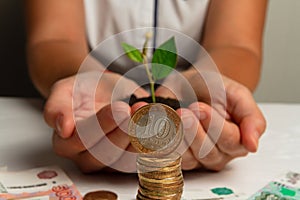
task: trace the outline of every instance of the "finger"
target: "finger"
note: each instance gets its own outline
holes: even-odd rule
[[[64,85],[60,83],[63,81],[61,81],[57,83],[52,87],[52,91],[47,101],[44,108],[44,118],[47,124],[51,127],[56,130],[56,131],[62,138],[66,138],[70,137],[73,132],[75,125],[74,118],[73,120],[72,98],[72,88],[68,88]]]
[[[85,148],[81,148],[84,146],[79,138],[80,137],[74,137],[73,135],[69,138],[63,138],[58,135],[56,131],[53,132],[52,143],[53,149],[56,154],[62,157],[65,157],[70,159],[73,160],[76,155],[77,154],[85,150]],[[76,141],[74,140],[77,139]]]
[[[118,79],[117,82],[111,85],[112,87],[109,89],[112,94],[112,99],[125,99],[131,95],[131,94],[135,94],[136,97],[140,98],[149,96],[149,94],[146,90],[142,88],[135,82],[131,80],[124,76],[117,75],[116,78]],[[110,77],[106,77],[110,79],[112,78]]]
[[[102,169],[105,167],[110,166],[118,160],[119,160],[124,153],[125,149],[130,145],[129,139],[126,133],[124,133],[121,129],[117,128],[107,135],[107,137],[104,137],[97,143],[89,149],[85,149],[83,143],[82,145],[81,140],[77,140],[77,142],[73,142],[79,137],[77,137],[72,140],[68,139],[63,139],[56,134],[53,135],[53,141],[54,149],[55,153],[63,157],[67,157],[76,162],[80,169],[84,172],[90,172]]]
[[[127,126],[129,118],[129,107],[126,103],[120,102],[116,102],[111,105],[106,106],[97,113],[98,118],[94,117],[91,117],[85,120],[80,121],[77,127],[77,131],[74,135],[67,139],[62,139],[55,134],[53,141],[55,152],[59,155],[73,159],[77,162],[82,170],[87,172],[88,171],[101,168],[104,166],[109,166],[117,160],[119,159],[125,149],[126,149],[130,142],[127,134],[122,131],[120,127],[123,126]],[[123,125],[119,126],[117,125],[117,121],[122,122]],[[101,127],[102,125],[102,129],[98,128],[98,120]],[[118,114],[115,113],[116,117],[113,116],[113,112],[117,112]],[[87,159],[86,164],[80,162],[85,162],[84,159]]]
[[[198,160],[196,159],[195,158],[190,148],[188,148],[184,154],[182,156],[182,162],[181,166],[183,170],[192,170],[200,168],[202,166]]]
[[[213,141],[209,138],[196,117],[190,110],[186,109],[179,109],[177,111],[182,118],[184,134],[185,141],[189,145],[192,152],[195,158],[205,167],[209,169],[215,170],[219,170],[223,168],[230,158],[226,155],[218,150],[215,145]]]
[[[134,91],[135,96],[138,98],[148,97],[149,95],[149,94],[146,90],[142,88],[138,88],[138,89]]]
[[[63,139],[59,139],[56,134],[53,143],[56,150],[58,154],[66,154],[65,157],[72,156],[76,154],[92,147],[99,142],[102,138],[106,136],[106,134],[118,128],[118,124],[123,124],[120,122],[125,121],[130,118],[130,107],[126,103],[122,102],[116,102],[111,105],[108,105],[102,108],[97,114],[97,116],[92,116],[84,120],[81,120],[76,123],[76,130],[73,135],[68,138]]]
[[[241,140],[243,145],[251,152],[257,151],[258,143],[259,139],[263,133],[266,127],[266,122],[261,112],[253,98],[251,93],[248,89],[243,86],[239,86],[234,91],[228,92],[227,97],[228,104],[227,108],[232,117],[235,122],[239,125],[242,136]]]
[[[187,144],[184,139],[183,139],[178,148],[177,151],[181,156],[182,154],[182,159],[181,166],[183,170],[190,170],[194,169],[202,167],[201,166],[201,165],[197,159],[194,156],[191,150]]]
[[[104,107],[96,113],[96,116],[92,116],[85,120],[78,121],[76,124],[76,133],[73,137],[79,137],[85,146],[86,147],[82,147],[82,151],[86,148],[91,148],[109,133],[118,128],[122,130],[126,130],[127,131],[126,127],[123,122],[130,118],[130,109],[129,105],[121,101],[118,101]]]
[[[100,162],[97,158],[90,154],[90,152],[86,150],[86,151],[81,152],[80,154],[77,154],[71,159],[75,162],[82,172],[86,173],[90,173],[93,172],[98,171],[105,168],[106,166],[106,165]]]
[[[136,162],[137,154],[135,148],[131,145],[129,145],[120,158],[112,165],[111,164],[111,168],[116,169],[116,170],[128,173],[136,172]]]
[[[155,94],[158,96],[166,98],[171,98],[179,100],[183,100],[186,102],[193,102],[197,100],[196,94],[189,81],[182,73],[175,70],[161,83],[160,87],[157,88]]]
[[[139,102],[135,103],[133,106],[132,104],[131,111],[132,115],[134,113],[139,109],[144,106],[148,104],[149,103],[143,102]]]
[[[200,102],[197,102],[190,105],[189,107],[197,117],[197,114],[201,124],[206,132],[210,136],[211,140],[215,142],[219,149],[221,151],[233,157],[241,156],[245,156],[247,154],[247,150],[245,148],[241,143],[241,135],[238,126],[232,122],[225,120],[216,110],[212,108],[208,105]],[[203,116],[204,114],[205,118]],[[202,114],[202,118],[201,117]]]
[[[106,165],[106,166],[110,166],[114,163],[119,160],[126,150],[127,148],[130,144],[130,140],[126,132],[122,131],[120,128],[116,128],[109,133],[98,142],[90,148],[88,150],[91,155],[92,155],[102,163]],[[127,125],[129,120],[122,122]]]
[[[123,153],[120,159],[118,155],[118,161],[112,165],[110,166],[107,162],[107,160],[105,160],[99,159],[99,154],[95,155],[95,151],[85,150],[81,152],[74,152],[73,145],[68,143],[65,139],[63,139],[56,134],[54,134],[53,137],[54,143],[56,144],[60,143],[57,140],[61,141],[61,144],[59,148],[60,150],[59,152],[57,148],[54,149],[57,154],[61,156],[69,158],[75,162],[83,173],[88,173],[104,169],[109,169],[126,172],[132,172],[136,171],[136,163],[135,165],[136,154],[134,153]],[[134,148],[130,145],[127,149],[128,152],[135,152]],[[100,153],[106,154],[111,154],[111,152],[103,152],[101,149]],[[72,148],[66,148],[66,144],[67,145]],[[96,144],[100,146],[103,144]]]
[[[155,95],[161,97],[167,98],[178,99],[178,97],[176,97],[176,96],[171,90],[164,86],[161,86],[157,88],[155,92]]]

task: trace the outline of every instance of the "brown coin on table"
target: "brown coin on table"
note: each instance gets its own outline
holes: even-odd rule
[[[146,153],[160,153],[167,154],[172,152],[178,147],[182,140],[183,136],[181,120],[175,110],[168,106],[164,104],[157,103],[155,104],[149,104],[140,108],[135,112],[131,118],[128,129],[128,132],[131,139],[131,143],[139,152]]]
[[[84,194],[83,200],[117,200],[117,194],[111,191],[99,190],[101,191],[96,191],[90,192],[85,195]]]

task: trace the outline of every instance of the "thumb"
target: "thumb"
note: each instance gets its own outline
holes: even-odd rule
[[[177,99],[176,96],[171,90],[164,86],[161,86],[157,88],[155,94],[157,96],[163,97],[166,98],[170,98]]]
[[[75,124],[73,117],[72,101],[72,97],[71,94],[66,94],[66,91],[58,92],[60,91],[54,91],[50,96],[47,101],[44,108],[44,118],[47,124],[51,127],[56,130],[56,132],[59,136],[63,138],[67,138],[71,136],[74,130]]]

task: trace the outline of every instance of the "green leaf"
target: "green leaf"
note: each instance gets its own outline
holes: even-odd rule
[[[121,44],[123,49],[128,57],[133,61],[141,63],[143,62],[143,57],[140,51],[133,46],[130,45],[126,43],[123,43]]]
[[[152,74],[154,79],[157,80],[164,78],[169,74],[170,74],[175,67],[177,62],[177,51],[174,37],[171,37],[171,38],[159,46],[155,51],[152,60]]]

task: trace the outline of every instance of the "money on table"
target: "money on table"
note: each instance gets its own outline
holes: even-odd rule
[[[63,170],[56,166],[52,166],[46,167],[32,169],[24,171],[14,172],[0,172],[0,200],[13,199],[49,200],[49,199],[53,200],[66,199],[78,200],[82,198],[79,192],[73,183],[69,178],[64,172]]]
[[[300,174],[295,172],[290,171],[284,174],[270,182],[265,186],[249,198],[248,200],[261,200],[265,199],[276,200],[299,200],[300,198]]]

